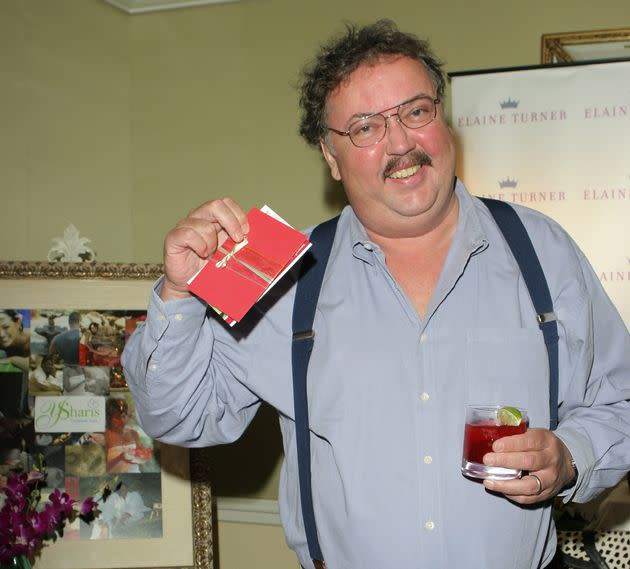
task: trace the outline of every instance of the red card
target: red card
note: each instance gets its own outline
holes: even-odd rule
[[[236,244],[230,239],[226,240],[194,278],[189,283],[189,290],[207,302],[231,324],[235,321],[240,321],[249,310],[279,279],[301,256],[310,247],[310,243],[305,235],[260,209],[254,208],[247,215],[250,228],[245,241]],[[265,209],[273,214],[273,210]]]

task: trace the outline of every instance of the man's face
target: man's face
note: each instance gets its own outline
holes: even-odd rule
[[[453,184],[455,172],[455,147],[452,134],[445,121],[441,103],[434,121],[418,129],[409,129],[396,121],[396,116],[389,117],[386,135],[378,144],[363,148],[356,147],[347,136],[330,133],[328,140],[332,150],[323,141],[321,146],[334,178],[342,181],[350,203],[369,233],[391,238],[416,236],[434,228],[445,217],[453,198]],[[405,57],[383,59],[371,65],[363,64],[329,96],[327,104],[327,126],[346,131],[357,116],[394,108],[383,114],[395,113],[397,105],[418,96],[437,97],[436,90],[427,71],[421,63]],[[430,159],[430,164],[419,165],[426,161],[421,158],[423,154]]]
[[[7,348],[14,344],[19,334],[19,325],[6,314],[0,312],[0,347]]]

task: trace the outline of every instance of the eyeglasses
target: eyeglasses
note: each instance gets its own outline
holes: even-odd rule
[[[437,114],[437,106],[440,102],[439,98],[433,99],[427,96],[418,96],[395,107],[361,117],[350,125],[348,130],[344,131],[335,129],[331,127],[325,127],[331,131],[342,136],[348,136],[353,144],[358,147],[367,147],[379,143],[386,134],[389,118],[396,116],[398,122],[410,129],[417,129],[427,125],[435,119]],[[397,109],[395,113],[383,114],[393,109]]]

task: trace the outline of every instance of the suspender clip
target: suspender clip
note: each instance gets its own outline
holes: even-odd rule
[[[558,320],[557,319],[555,312],[548,312],[546,313],[538,314],[536,318],[537,318],[537,322],[540,324],[544,324],[548,322],[554,321]]]
[[[293,341],[312,339],[315,337],[315,331],[311,329],[311,330],[302,331],[293,333]]]

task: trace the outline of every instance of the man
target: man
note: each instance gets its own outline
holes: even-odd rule
[[[549,374],[547,354],[529,296],[511,252],[486,207],[455,178],[455,144],[443,112],[444,78],[440,65],[425,43],[399,31],[387,21],[360,29],[349,28],[345,36],[325,47],[306,74],[302,89],[302,134],[309,143],[320,146],[333,177],[342,182],[350,204],[341,214],[315,317],[316,340],[309,366],[308,389],[314,513],[322,552],[328,569],[414,568],[529,569],[549,566],[556,548],[550,501],[557,494],[583,502],[616,483],[629,467],[630,338],[582,253],[561,228],[538,212],[517,208],[541,258],[560,323],[560,427],[549,432]],[[206,202],[178,224],[165,238],[165,274],[152,296],[147,321],[128,342],[123,361],[145,431],[168,442],[197,447],[229,442],[241,435],[263,399],[278,408],[286,455],[278,497],[285,536],[304,567],[313,568],[306,544],[299,496],[291,376],[291,317],[296,286],[288,278],[262,300],[243,323],[231,330],[206,315],[206,306],[187,292],[186,282],[229,234],[238,243],[248,231],[245,215],[230,198]],[[477,483],[460,475],[465,404],[501,403],[528,408],[531,428],[524,434],[499,440],[484,458],[485,464],[527,470],[521,479]]]
[[[72,311],[68,318],[69,329],[54,336],[50,342],[49,354],[59,354],[66,365],[79,365],[79,359],[80,320],[80,312]]]

